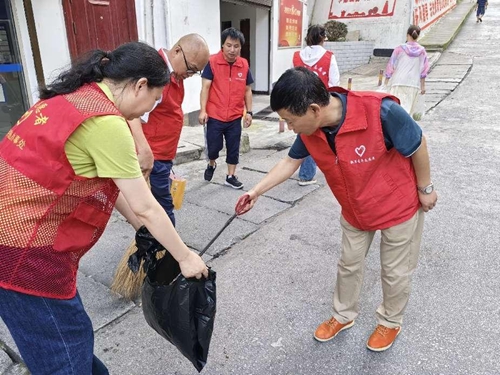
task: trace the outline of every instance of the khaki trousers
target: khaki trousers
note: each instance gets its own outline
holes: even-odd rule
[[[408,302],[411,288],[411,277],[417,265],[423,227],[424,219],[424,213],[421,208],[412,218],[403,223],[381,231],[380,257],[383,300],[376,312],[378,324],[391,328],[399,327],[402,323],[404,312]],[[335,319],[344,324],[355,319],[359,313],[358,302],[364,275],[364,265],[366,256],[376,231],[362,231],[352,226],[341,216],[340,221],[343,234],[341,257],[338,263],[338,270],[333,305],[333,315]]]

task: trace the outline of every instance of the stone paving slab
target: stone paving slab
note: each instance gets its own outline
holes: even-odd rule
[[[103,235],[96,245],[83,257],[80,263],[80,272],[86,275],[91,275],[93,279],[106,286],[110,287],[116,267],[130,244],[135,237],[135,231],[131,225],[124,221],[120,214],[115,211],[112,218]]]
[[[93,325],[94,331],[98,330],[112,322],[132,309],[135,305],[134,303],[126,300],[118,295],[111,293],[108,287],[79,272],[77,280],[78,284],[78,290],[80,294],[86,310],[92,321]]]
[[[426,80],[431,80],[437,77],[440,79],[445,79],[449,78],[452,80],[458,79],[461,80],[465,76],[469,69],[469,65],[452,65],[454,66],[446,65],[436,65],[428,76]]]
[[[231,215],[234,213],[235,204],[237,200],[242,194],[242,190],[237,190],[216,184],[209,184],[204,187],[190,193],[186,200],[188,202],[211,209],[213,209]],[[274,216],[291,207],[291,205],[263,196],[258,200],[264,202],[244,216],[244,220],[249,221],[255,224],[260,224],[265,221]]]
[[[243,169],[258,171],[264,173],[268,172],[282,159],[287,156],[289,150],[281,150],[267,156],[268,157],[256,159],[244,164]],[[247,187],[250,186],[246,183]],[[296,135],[293,136],[296,137]]]
[[[250,145],[252,149],[270,149],[281,150],[290,147],[295,138],[295,134],[291,131],[287,130],[281,133],[279,131],[279,123],[275,122],[259,120],[255,120],[249,128],[245,129],[245,131],[248,135],[250,139]]]
[[[473,57],[469,55],[449,52],[450,53],[443,54],[439,59],[439,60],[436,65],[469,65],[473,63]]]
[[[427,81],[427,79],[425,85],[427,92],[428,92],[432,91],[433,93],[444,92],[448,92],[454,90],[456,86],[456,83],[452,82],[442,82],[435,80],[437,81]]]
[[[12,337],[9,332],[7,327],[2,320],[1,318],[0,321],[0,340],[6,344],[10,349],[17,353],[19,353],[17,346],[12,338]],[[4,350],[0,350],[1,353]]]
[[[317,184],[305,186],[299,186],[296,180],[288,179],[288,180],[265,193],[263,195],[282,202],[293,203],[301,199],[308,194],[320,187],[321,186]],[[243,170],[239,173],[239,177],[242,181],[246,181],[243,190],[249,190],[259,182],[265,175],[254,171]]]
[[[176,213],[178,220],[177,230],[184,242],[190,247],[200,252],[224,225],[231,215],[203,207],[197,205],[189,202],[185,202],[181,210]],[[207,253],[212,256],[225,250],[257,230],[258,226],[246,220],[235,219],[230,225],[211,246]]]
[[[467,1],[461,1],[457,6],[440,19],[418,42],[425,47],[428,51],[441,50],[445,50],[450,44],[458,33],[465,21],[475,5],[473,2]]]
[[[9,368],[13,365],[13,363],[9,356],[8,357],[7,353],[0,349],[0,374],[2,374],[6,373]]]
[[[176,156],[173,163],[177,165],[188,162],[194,160],[200,159],[204,150],[204,147],[183,141],[179,141]]]

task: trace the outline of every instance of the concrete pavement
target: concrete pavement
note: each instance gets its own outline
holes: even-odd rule
[[[368,258],[366,280],[362,291],[361,314],[354,328],[338,337],[334,345],[319,344],[310,339],[315,326],[328,316],[340,235],[337,223],[339,210],[320,173],[317,185],[298,187],[295,179],[290,180],[261,197],[257,206],[248,214],[234,221],[214,244],[205,258],[218,273],[218,315],[206,374],[385,374],[390,373],[413,374],[458,374],[491,373],[495,363],[486,350],[480,355],[484,371],[476,371],[472,365],[465,365],[463,361],[468,355],[466,344],[459,345],[460,353],[429,333],[426,328],[431,324],[453,340],[460,339],[441,317],[432,315],[433,309],[438,302],[436,294],[415,296],[408,310],[409,322],[394,348],[386,354],[380,355],[367,352],[363,345],[373,326],[373,312],[379,302],[380,289],[376,251],[372,249]],[[172,346],[153,332],[144,322],[140,305],[111,294],[109,290],[115,266],[133,237],[133,230],[116,213],[98,244],[82,261],[79,276],[79,290],[93,322],[96,333],[96,354],[107,363],[112,374],[194,374],[195,370]],[[179,233],[191,249],[200,250],[225,222],[233,210],[235,201],[241,192],[222,186],[225,166],[221,161],[212,184],[201,180],[206,161],[200,158],[204,145],[202,126],[184,128],[180,154],[188,150],[195,156],[176,166],[176,173],[187,177],[188,185],[184,206],[177,214]],[[247,130],[252,150],[242,156],[238,174],[248,190],[285,154],[295,135],[290,130],[279,134],[275,114],[269,113]],[[469,52],[454,51],[432,53],[433,69],[427,80],[429,117],[442,107],[438,105],[458,88],[471,71],[473,60]],[[425,252],[416,283],[422,290],[432,290],[437,282],[433,265],[437,265],[443,277],[452,278],[451,270],[441,269],[443,257],[452,257],[447,246],[435,248],[430,242],[424,245]],[[347,77],[353,77],[353,90],[372,90],[377,88],[379,69],[384,69],[386,61],[373,59],[372,63],[342,75],[340,84],[346,87]],[[0,374],[21,374],[25,372],[14,354],[17,350],[4,326],[0,322],[0,338],[10,349],[0,351]],[[268,106],[268,98],[262,97],[256,100],[255,112]],[[463,23],[458,18],[454,24],[446,26],[454,36]],[[439,222],[431,218],[431,234],[438,233]],[[432,133],[431,128],[424,117],[423,128]],[[440,20],[426,36],[430,38],[432,30],[442,25]],[[452,365],[453,361],[461,364],[460,372]],[[457,230],[467,231],[467,227],[459,226]],[[488,308],[496,310],[492,300]],[[497,15],[491,5],[489,12]],[[443,139],[446,135],[432,134]],[[459,295],[464,294],[450,286]]]

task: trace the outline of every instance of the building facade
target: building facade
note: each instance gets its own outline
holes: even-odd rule
[[[420,26],[422,30],[421,36],[425,35],[426,30],[445,14],[456,6],[457,0],[308,0],[311,16],[311,22],[316,23],[324,23],[330,20],[335,20],[345,23],[350,31],[359,31],[362,40],[374,41],[375,48],[393,48],[406,40],[406,32],[411,23]]]
[[[427,28],[455,5],[457,0],[35,0],[0,0],[0,138],[4,136],[26,109],[37,101],[38,83],[49,82],[74,59],[86,51],[96,48],[110,50],[122,43],[132,40],[144,41],[158,48],[163,47],[170,48],[185,33],[199,33],[206,39],[212,53],[218,52],[221,46],[220,33],[225,28],[231,26],[242,30],[247,41],[240,54],[248,60],[255,81],[252,88],[257,93],[269,93],[272,85],[291,64],[293,53],[304,46],[304,37],[309,23],[323,23],[332,18],[347,23],[350,30],[359,30],[362,40],[374,42],[374,48],[393,48],[404,40],[408,24],[415,23]],[[186,96],[183,105],[187,123],[196,124],[201,78],[195,77],[185,81]]]

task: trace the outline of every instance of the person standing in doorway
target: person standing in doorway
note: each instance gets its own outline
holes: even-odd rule
[[[241,134],[242,117],[246,109],[244,126],[249,127],[252,122],[252,91],[250,86],[254,81],[247,60],[239,56],[242,46],[246,41],[241,31],[231,27],[223,31],[221,36],[222,48],[219,53],[212,55],[202,74],[202,88],[200,98],[201,107],[199,117],[200,124],[205,125],[206,148],[209,161],[204,174],[205,181],[211,181],[217,166],[216,162],[225,140],[227,153],[226,159],[227,169],[225,184],[235,189],[241,189],[243,185],[235,174],[237,165],[239,161],[239,153]]]
[[[389,93],[397,97],[400,101],[403,108],[412,116],[418,108],[417,104],[419,99],[419,95],[424,95],[426,91],[425,86],[425,79],[429,71],[429,62],[425,48],[418,43],[417,40],[420,34],[420,27],[412,24],[407,31],[407,42],[395,48],[386,67],[384,86],[390,86]]]
[[[170,192],[171,182],[170,176],[182,129],[184,120],[182,105],[184,97],[184,80],[197,74],[201,75],[201,71],[208,61],[210,55],[208,46],[205,40],[198,34],[189,34],[180,38],[170,50],[160,49],[159,53],[165,61],[170,72],[171,79],[169,84],[165,86],[160,101],[156,103],[152,111],[139,118],[129,122],[138,151],[138,156],[141,169],[146,176],[150,173],[151,192],[167,213],[175,227],[175,220],[173,200]]]
[[[293,67],[304,67],[316,73],[327,88],[339,86],[340,82],[340,76],[335,56],[332,52],[325,49],[323,45],[327,39],[325,26],[320,25],[313,25],[309,27],[306,37],[306,41],[307,47],[300,51],[295,52],[293,58]],[[303,161],[299,170],[299,180],[298,185],[305,186],[317,183],[315,178],[317,166],[312,157],[308,156]]]

